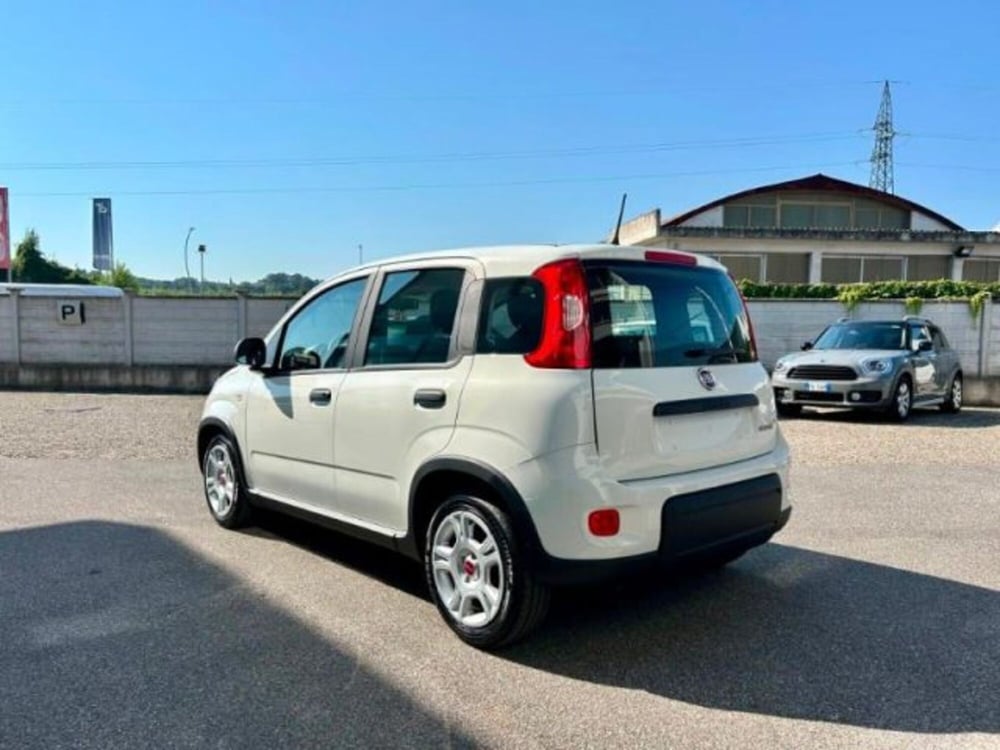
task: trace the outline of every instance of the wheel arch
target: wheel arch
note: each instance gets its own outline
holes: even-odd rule
[[[398,543],[399,551],[415,559],[421,559],[423,554],[423,538],[434,511],[448,496],[462,492],[485,495],[482,499],[493,502],[510,517],[518,542],[533,560],[541,545],[532,518],[521,495],[503,473],[488,464],[473,459],[452,457],[443,457],[430,460],[422,465],[414,475],[409,491],[407,533]]]
[[[197,435],[197,449],[196,457],[200,468],[204,459],[205,452],[213,437],[221,434],[226,436],[236,447],[238,451],[241,450],[239,443],[231,426],[224,421],[216,417],[207,417],[200,422]]]

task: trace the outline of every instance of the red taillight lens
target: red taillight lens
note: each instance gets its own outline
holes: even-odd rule
[[[532,366],[542,368],[585,369],[591,367],[591,342],[588,288],[584,271],[579,261],[571,259],[548,264],[536,270],[532,276],[542,284],[544,291],[542,334],[536,349],[525,356],[525,360]]]
[[[588,515],[588,527],[591,534],[595,536],[607,537],[616,535],[620,529],[620,516],[618,510],[613,508],[593,511]]]
[[[646,251],[645,256],[646,261],[669,263],[693,267],[697,265],[697,258],[692,255],[667,251]]]

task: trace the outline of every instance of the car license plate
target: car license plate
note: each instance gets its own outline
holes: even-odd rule
[[[822,392],[826,393],[831,391],[831,387],[830,383],[822,382],[808,382],[807,386],[807,390],[811,392]]]

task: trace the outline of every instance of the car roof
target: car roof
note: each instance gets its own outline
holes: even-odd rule
[[[374,269],[391,265],[449,258],[475,260],[482,264],[488,276],[529,275],[541,265],[562,259],[573,258],[602,258],[622,260],[645,260],[647,252],[668,252],[695,258],[697,265],[724,270],[722,265],[704,255],[644,247],[622,246],[606,244],[533,244],[529,245],[511,245],[464,247],[403,255],[381,259],[349,269],[332,277],[328,281],[363,270]]]

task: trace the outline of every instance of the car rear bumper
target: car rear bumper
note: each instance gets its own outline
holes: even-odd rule
[[[616,481],[603,476],[596,464],[585,465],[592,450],[582,448],[524,464],[506,475],[524,503],[524,507],[538,541],[535,567],[542,578],[551,581],[602,579],[614,575],[617,568],[652,562],[670,563],[729,546],[750,547],[764,542],[782,526],[790,510],[787,445],[779,433],[776,448],[761,456],[714,468],[644,480]],[[587,519],[591,510],[617,508],[621,521],[619,534],[600,538],[589,533]]]
[[[790,505],[777,512],[774,518],[761,523],[755,523],[728,536],[705,539],[703,535],[705,528],[703,524],[679,525],[670,533],[664,534],[664,539],[674,539],[678,536],[699,539],[700,543],[680,549],[673,548],[668,542],[652,553],[602,560],[580,560],[559,558],[544,554],[536,562],[536,575],[541,581],[553,585],[572,585],[597,583],[644,573],[654,570],[668,570],[682,567],[716,555],[724,555],[730,551],[737,552],[765,544],[788,523],[792,510]]]

